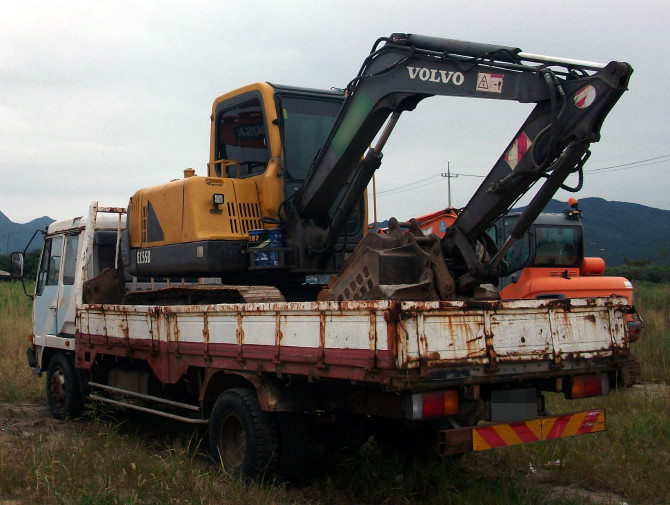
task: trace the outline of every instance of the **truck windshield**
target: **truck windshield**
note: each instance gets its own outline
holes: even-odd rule
[[[305,179],[311,163],[318,151],[324,144],[342,105],[340,100],[332,100],[316,98],[286,96],[281,98],[281,115],[283,122],[283,149],[285,160],[285,168],[289,177],[293,181],[301,181]]]
[[[582,229],[577,226],[538,226],[534,227],[535,233],[535,257],[533,262],[533,266],[541,266],[548,267],[552,266],[571,267],[578,267],[581,263],[583,256]]]

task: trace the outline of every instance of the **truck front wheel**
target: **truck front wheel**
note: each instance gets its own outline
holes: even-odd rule
[[[47,401],[53,417],[57,419],[63,419],[68,417],[75,418],[81,414],[83,406],[83,400],[79,385],[79,381],[74,367],[70,359],[63,353],[57,352],[50,359],[47,371],[46,390]]]
[[[277,463],[278,447],[276,426],[271,416],[260,408],[255,391],[247,388],[234,388],[221,393],[215,403],[209,420],[209,432],[210,450],[215,460],[221,463],[224,470],[234,476],[244,478],[257,479],[275,472]]]

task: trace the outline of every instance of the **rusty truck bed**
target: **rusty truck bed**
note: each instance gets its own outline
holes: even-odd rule
[[[191,365],[208,369],[241,370],[257,373],[294,374],[306,376],[311,380],[332,378],[387,384],[400,389],[426,387],[433,383],[492,381],[509,379],[513,375],[553,374],[558,370],[608,368],[627,352],[628,344],[625,331],[626,299],[617,297],[587,299],[425,302],[373,301],[343,302],[296,302],[178,306],[82,305],[77,309],[76,362],[78,367],[89,368],[99,353],[146,360],[161,382],[176,383]]]

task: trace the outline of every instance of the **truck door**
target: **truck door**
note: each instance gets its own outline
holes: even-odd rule
[[[59,235],[45,239],[37,280],[33,318],[33,327],[36,336],[59,335],[74,336],[74,320],[68,313],[74,280],[78,241],[78,235]]]
[[[33,319],[34,332],[36,336],[56,335],[57,328],[58,288],[62,254],[63,236],[53,236],[45,239],[42,252],[38,274],[35,296]]]

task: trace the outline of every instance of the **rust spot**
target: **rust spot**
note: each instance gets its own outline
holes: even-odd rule
[[[283,338],[283,333],[281,330],[281,316],[279,310],[275,314],[275,350],[273,364],[281,364],[280,352]]]
[[[376,352],[377,342],[376,319],[376,313],[374,309],[369,311],[369,330],[368,334],[369,344],[369,355],[368,362],[367,371],[372,371],[376,369]]]
[[[391,306],[387,309],[383,311],[383,315],[384,319],[387,323],[395,323],[399,321],[400,317],[400,313],[399,306],[397,302],[391,302]]]
[[[325,344],[326,322],[326,314],[324,311],[320,311],[319,316],[320,320],[319,337],[319,346],[317,352],[317,362],[316,367],[319,369],[324,369],[328,366],[325,363]]]
[[[206,361],[211,359],[209,352],[210,332],[208,325],[208,311],[203,312],[203,328],[202,333],[204,345],[204,353]]]
[[[180,330],[178,322],[178,318],[174,314],[171,318],[172,324],[172,332],[173,340],[178,343],[180,339]]]
[[[398,341],[399,337],[398,326],[400,318],[400,313],[397,303],[393,302],[392,306],[388,309],[383,311],[383,316],[386,323],[387,333],[388,362],[390,364],[396,363],[398,350]]]
[[[124,317],[121,322],[121,328],[123,336],[123,339],[129,341],[129,340],[130,339],[129,330],[129,326],[127,316],[127,314],[124,314]],[[131,345],[130,344],[128,341],[128,345]]]
[[[244,362],[243,351],[244,336],[243,323],[243,317],[241,312],[238,312],[237,317],[236,339],[238,348],[237,359],[238,362]]]
[[[504,307],[503,302],[496,300],[467,300],[463,302],[463,309],[468,310],[489,310],[496,311]]]

